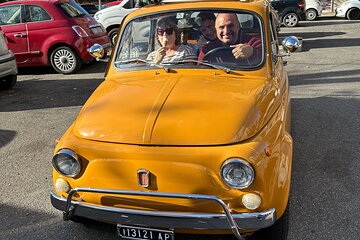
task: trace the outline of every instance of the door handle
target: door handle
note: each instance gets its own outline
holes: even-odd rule
[[[14,37],[24,38],[27,37],[27,34],[17,33],[16,34],[15,32]]]

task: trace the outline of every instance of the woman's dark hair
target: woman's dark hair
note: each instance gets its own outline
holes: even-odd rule
[[[180,45],[181,43],[179,31],[176,21],[177,20],[172,17],[165,17],[167,18],[162,18],[158,20],[156,29],[161,26],[166,26],[166,28],[173,28],[175,33],[175,43],[176,45]],[[158,36],[156,33],[156,38],[159,45],[161,46],[161,44],[159,40]]]

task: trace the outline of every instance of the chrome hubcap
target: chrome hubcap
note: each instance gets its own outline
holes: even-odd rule
[[[75,62],[75,56],[69,51],[65,49],[60,49],[62,50],[58,50],[54,55],[54,62],[56,67],[62,71],[68,71],[74,68]]]

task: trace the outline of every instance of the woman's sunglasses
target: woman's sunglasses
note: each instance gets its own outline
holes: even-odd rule
[[[171,35],[174,31],[174,29],[172,28],[168,28],[164,29],[158,28],[157,30],[157,34],[159,35],[163,35],[165,32],[167,35]]]

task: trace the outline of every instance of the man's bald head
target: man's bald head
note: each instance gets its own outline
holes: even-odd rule
[[[236,14],[226,13],[219,13],[216,19],[215,26],[218,39],[222,42],[227,45],[235,44],[238,39],[239,32],[240,28],[240,24]]]

